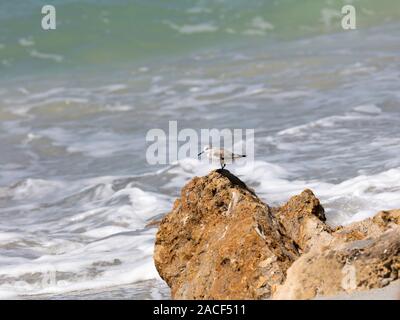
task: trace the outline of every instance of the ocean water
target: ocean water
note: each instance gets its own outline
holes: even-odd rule
[[[279,205],[305,188],[311,188],[321,200],[331,225],[344,224],[366,218],[380,210],[400,208],[400,7],[399,1],[350,1],[357,9],[357,31],[341,30],[339,12],[345,1],[247,1],[243,0],[215,1],[130,1],[118,0],[52,1],[57,10],[57,30],[44,32],[40,27],[40,9],[47,1],[0,1],[0,298],[47,299],[169,299],[169,290],[159,277],[152,261],[155,228],[145,227],[149,222],[162,216],[170,210],[183,185],[194,176],[207,174],[214,166],[188,157],[167,165],[148,165],[145,156],[147,131],[154,128],[168,129],[168,121],[178,121],[178,128],[246,128],[255,129],[255,163],[231,166],[227,168],[256,190],[257,194],[270,205]]]

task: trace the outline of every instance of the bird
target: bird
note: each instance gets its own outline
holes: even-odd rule
[[[208,145],[204,147],[203,151],[198,154],[198,158],[200,159],[202,154],[205,153],[210,160],[219,160],[221,165],[221,169],[224,169],[226,165],[226,161],[233,161],[236,159],[246,157],[246,155],[244,155],[236,154],[228,150],[221,148],[214,148]]]

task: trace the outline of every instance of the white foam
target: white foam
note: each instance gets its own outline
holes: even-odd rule
[[[255,166],[241,167],[237,172],[244,180],[259,184],[257,191],[268,203],[281,204],[286,201],[289,197],[299,193],[306,188],[311,188],[322,201],[327,210],[328,218],[332,224],[345,224],[364,219],[371,216],[381,210],[395,209],[400,207],[400,197],[398,197],[398,191],[400,187],[400,169],[393,169],[374,175],[368,176],[362,175],[349,179],[337,184],[328,183],[321,181],[312,181],[290,180],[290,172],[278,166],[256,161]]]
[[[305,90],[293,90],[291,91],[278,89],[276,88],[265,88],[261,95],[260,96],[261,98],[277,100],[277,101],[286,100],[293,100],[313,96],[314,92]]]
[[[98,90],[101,91],[108,93],[112,93],[117,92],[123,90],[127,88],[127,85],[125,84],[112,84],[97,88],[96,91]]]
[[[0,244],[3,244],[5,242],[14,241],[19,235],[18,233],[8,232],[0,232]]]
[[[9,193],[14,192],[14,196],[27,197],[31,203],[25,211],[24,226],[17,232],[0,232],[0,246],[7,245],[10,250],[23,246],[39,257],[32,260],[21,255],[15,256],[5,256],[0,253],[0,274],[11,280],[0,285],[0,297],[12,297],[27,295],[64,293],[78,290],[101,289],[151,279],[159,279],[152,260],[155,229],[145,229],[145,225],[151,218],[164,212],[171,207],[171,200],[164,196],[144,191],[129,183],[122,189],[115,191],[113,187],[114,182],[133,178],[129,177],[101,177],[99,178],[85,179],[62,184],[57,182],[34,179],[24,181],[15,187],[9,187]],[[41,214],[42,218],[38,221],[37,210],[54,212],[58,218]],[[15,231],[19,226],[10,221],[2,224],[0,228],[7,228],[8,222]],[[78,210],[84,208],[88,210],[71,215],[70,210]],[[46,199],[47,206],[42,209],[41,202]],[[69,202],[73,199],[72,203],[65,207],[62,202]],[[21,210],[19,205],[15,210]],[[28,220],[31,214],[33,220]]]
[[[6,100],[6,102],[13,103],[25,103],[29,102],[33,100],[42,100],[47,98],[52,97],[61,93],[63,93],[67,90],[63,87],[56,87],[51,89],[44,91],[36,93],[32,93],[28,96],[26,97],[22,97],[11,99]],[[26,87],[25,90],[27,90]]]
[[[52,143],[57,146],[66,147],[66,151],[72,153],[82,153],[89,156],[97,158],[107,157],[119,151],[128,150],[132,145],[128,139],[125,139],[118,134],[111,132],[90,132],[80,133],[75,131],[71,131],[61,128],[54,127],[38,131],[41,136],[47,137],[52,140]]]
[[[254,29],[247,29],[243,31],[242,34],[246,35],[255,36],[263,36],[265,35],[265,31],[264,30]]]
[[[13,200],[25,200],[30,199],[43,198],[47,196],[52,193],[60,191],[65,185],[64,183],[57,181],[51,181],[40,179],[26,179],[8,191],[13,195]]]
[[[92,229],[83,233],[84,237],[85,236],[96,238],[102,238],[115,234],[128,231],[129,229],[117,226],[104,226],[106,227],[95,228],[97,229]]]
[[[67,253],[55,255],[45,255],[35,260],[17,264],[4,264],[0,266],[1,274],[18,279],[1,285],[0,289],[4,296],[30,295],[37,294],[62,293],[81,290],[104,288],[146,280],[159,278],[152,260],[153,239],[155,230],[150,230],[134,237],[130,236],[115,236],[93,242],[81,248],[78,248]],[[28,282],[24,279],[33,275],[37,275]]]
[[[213,11],[209,8],[203,7],[191,7],[193,8],[189,8],[186,12],[190,14],[197,14],[206,13],[210,13]]]
[[[20,38],[18,41],[18,43],[22,46],[26,47],[33,46],[35,43],[32,38]]]
[[[318,128],[330,128],[335,126],[340,123],[353,121],[356,120],[365,119],[365,115],[357,113],[353,113],[349,112],[342,115],[335,115],[326,117],[301,125],[289,128],[282,130],[277,133],[278,136],[287,135],[301,135],[305,134],[309,131]]]
[[[30,132],[29,134],[28,132],[26,139],[22,142],[25,144],[27,144],[33,141],[41,138],[41,136]]]
[[[18,90],[18,91],[26,95],[30,94],[29,90],[27,90],[27,89],[23,87],[20,87],[16,89]]]
[[[348,67],[341,71],[340,72],[341,75],[348,76],[360,74],[372,74],[376,73],[376,67],[372,66],[364,66],[360,63],[357,63],[353,65]]]
[[[256,16],[258,17],[254,17],[251,22],[251,26],[257,29],[265,31],[266,30],[272,30],[275,28],[274,25],[267,21],[262,17],[260,16]]]
[[[172,28],[180,33],[185,34],[208,33],[218,31],[218,27],[213,24],[214,23],[208,22],[191,25],[186,24],[180,26],[174,23],[167,21],[164,23],[168,25]]]
[[[105,108],[108,111],[116,112],[114,111],[124,112],[133,110],[133,106],[127,105],[122,105],[119,104],[115,105],[106,105]]]
[[[369,105],[363,105],[355,107],[353,110],[358,112],[370,114],[378,114],[382,113],[382,110],[378,107],[377,106],[372,104],[367,104]]]
[[[31,56],[37,58],[43,59],[52,60],[59,63],[63,61],[64,59],[64,57],[62,55],[46,53],[43,53],[36,50],[31,50],[30,53]]]
[[[342,120],[342,117],[338,116],[330,116],[332,117],[328,117],[324,118],[305,124],[288,128],[280,131],[276,134],[279,136],[284,135],[299,135],[305,133],[303,132],[314,128],[321,127],[330,127],[334,126],[336,121],[338,121]]]

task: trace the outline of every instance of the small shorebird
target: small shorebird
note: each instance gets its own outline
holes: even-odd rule
[[[213,148],[210,146],[205,146],[203,150],[203,151],[198,154],[198,158],[200,158],[201,154],[205,153],[210,160],[219,160],[221,165],[221,169],[224,169],[226,165],[226,162],[232,161],[232,162],[236,159],[246,157],[246,155],[243,155],[235,154],[228,150],[221,148]]]

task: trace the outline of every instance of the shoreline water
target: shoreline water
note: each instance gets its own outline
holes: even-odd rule
[[[177,120],[179,128],[255,128],[256,160],[253,166],[233,166],[232,171],[258,191],[264,202],[278,205],[307,186],[313,188],[326,208],[328,221],[336,225],[363,219],[380,210],[399,207],[400,173],[399,144],[400,96],[398,90],[400,57],[399,24],[394,21],[362,24],[353,32],[322,30],[318,6],[315,33],[284,34],[274,21],[256,19],[255,24],[266,32],[264,36],[243,35],[226,38],[225,22],[241,31],[257,27],[251,25],[263,10],[249,11],[245,17],[226,22],[211,14],[221,32],[187,33],[200,25],[206,31],[209,16],[175,9],[186,14],[172,26],[162,23],[166,41],[179,42],[176,51],[149,49],[156,52],[156,58],[133,52],[141,39],[119,32],[124,25],[113,25],[113,9],[107,10],[108,15],[97,11],[89,20],[95,26],[109,26],[112,35],[103,37],[93,29],[73,28],[60,11],[60,21],[71,38],[63,38],[63,30],[40,40],[41,31],[19,27],[9,17],[0,16],[0,60],[8,62],[0,65],[0,259],[0,291],[21,292],[33,297],[44,290],[59,292],[45,297],[69,296],[69,291],[41,283],[47,273],[56,270],[61,285],[72,288],[86,280],[87,287],[79,289],[86,298],[119,297],[125,292],[138,297],[164,297],[164,287],[159,284],[152,262],[154,234],[145,227],[149,221],[167,213],[183,185],[194,176],[207,174],[213,167],[196,159],[183,159],[168,166],[149,166],[144,158],[146,132],[153,128],[167,129],[169,120]],[[42,53],[62,55],[64,60],[43,59],[29,53],[33,50]],[[81,33],[82,41],[95,34],[88,46],[76,46]],[[108,41],[121,35],[121,44]],[[87,288],[98,288],[98,292],[84,293]],[[132,281],[132,286],[124,292],[125,282]],[[282,11],[278,7],[270,10],[278,16]],[[150,279],[148,291],[142,281]],[[98,51],[108,54],[95,59]],[[119,290],[100,290],[114,286]],[[269,31],[268,22],[276,28]],[[162,20],[152,19],[157,24]]]

